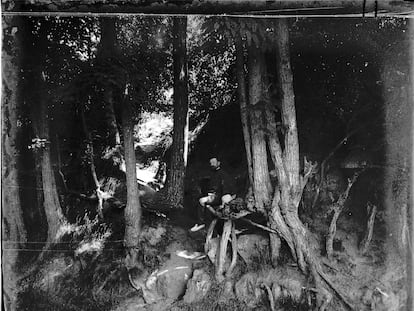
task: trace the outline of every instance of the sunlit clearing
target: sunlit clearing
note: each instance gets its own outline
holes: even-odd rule
[[[78,247],[75,251],[75,256],[85,253],[90,253],[95,252],[99,254],[101,254],[106,240],[111,234],[111,233],[110,229],[104,232],[104,233],[97,236],[90,241],[82,241],[79,245]]]
[[[156,160],[154,160],[148,165],[141,165],[137,163],[136,168],[137,179],[145,183],[153,182],[155,180],[155,176],[157,172],[160,165],[160,161]]]
[[[68,235],[77,231],[79,226],[76,224],[71,224],[65,221],[59,228],[56,235],[56,240],[58,240],[64,236],[64,235]]]

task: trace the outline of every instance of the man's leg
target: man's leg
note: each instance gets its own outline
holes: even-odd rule
[[[207,196],[199,199],[199,203],[197,207],[197,216],[199,221],[203,222],[205,221],[206,213],[206,208],[205,206],[209,200],[209,197]]]

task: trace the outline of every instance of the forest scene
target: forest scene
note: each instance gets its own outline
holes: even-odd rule
[[[359,18],[276,17],[185,15],[26,15],[2,16],[2,310],[122,311],[255,310],[368,310],[395,311],[412,309],[412,233],[411,170],[413,98],[412,63],[413,20],[401,17]]]

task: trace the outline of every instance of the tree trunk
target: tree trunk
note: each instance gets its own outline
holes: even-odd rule
[[[46,92],[41,92],[46,95],[40,97],[38,104],[41,107],[37,107],[36,112],[32,111],[32,121],[34,128],[35,137],[45,140],[45,144],[36,151],[39,154],[41,171],[45,213],[48,225],[48,243],[52,243],[56,239],[58,230],[64,218],[61,207],[57,190],[55,177],[52,164],[49,131],[48,108],[47,103]],[[44,89],[44,80],[42,86]]]
[[[141,230],[141,218],[142,212],[139,197],[138,186],[136,172],[136,162],[134,144],[134,125],[131,104],[129,100],[125,100],[122,109],[122,125],[124,140],[125,157],[126,167],[127,204],[125,211],[125,222],[126,226],[125,231],[125,245],[128,250],[136,250],[138,246],[139,237]]]
[[[41,183],[43,194],[43,203],[48,226],[47,235],[47,243],[44,249],[47,249],[52,242],[56,239],[59,227],[64,218],[60,204],[52,162],[50,143],[49,123],[50,113],[48,104],[51,100],[47,93],[47,73],[43,71],[44,69],[47,46],[47,35],[49,30],[47,21],[42,19],[38,21],[41,25],[36,37],[33,33],[34,24],[37,20],[24,19],[27,26],[27,32],[24,38],[26,48],[30,48],[33,52],[25,61],[24,69],[25,73],[25,99],[29,104],[30,114],[35,138],[41,140],[38,140],[34,149],[36,153],[36,158],[40,159]],[[37,89],[33,90],[33,85],[37,85]]]
[[[282,122],[284,126],[285,133],[284,152],[284,160],[287,167],[287,177],[292,187],[299,187],[299,171],[300,167],[299,160],[299,146],[296,122],[295,100],[293,86],[293,77],[290,62],[289,39],[287,25],[286,21],[279,21],[279,30],[277,40],[276,39],[278,52],[277,59],[279,70],[278,80],[281,92]]]
[[[276,130],[275,116],[272,109],[267,109],[266,119],[268,130],[268,141],[278,180],[278,185],[274,192],[272,209],[269,213],[269,226],[278,232],[282,238],[286,240],[299,267],[305,273],[311,273],[318,291],[317,302],[320,309],[324,309],[331,299],[331,294],[327,290],[322,280],[329,284],[340,297],[345,301],[342,295],[338,292],[324,274],[315,252],[316,246],[309,238],[309,232],[298,217],[298,207],[304,187],[315,166],[305,161],[305,171],[302,177],[299,171],[299,146],[296,121],[292,71],[290,65],[289,41],[287,23],[285,19],[280,19],[276,21],[277,63],[277,70],[281,96],[282,116],[282,122],[285,130],[284,135],[284,147],[283,151]]]
[[[187,17],[174,18],[173,32],[174,36],[173,49],[174,93],[173,97],[174,103],[174,115],[173,138],[170,165],[167,171],[167,198],[171,205],[176,208],[183,208],[184,196],[184,182],[188,151],[188,85],[187,62],[186,39]]]
[[[2,219],[2,250],[3,306],[5,310],[16,310],[18,289],[17,285],[18,273],[16,269],[16,265],[19,258],[19,249],[23,246],[26,241],[26,231],[24,225],[19,193],[18,164],[19,153],[17,148],[17,140],[19,128],[18,111],[19,104],[18,91],[18,82],[20,70],[20,65],[15,57],[20,52],[20,46],[12,30],[14,27],[18,27],[17,22],[18,17],[3,17],[3,40],[2,59],[3,63],[2,70],[3,95],[2,106]],[[19,28],[17,33],[21,33]]]
[[[253,184],[253,176],[252,157],[251,144],[250,123],[248,117],[248,103],[246,85],[245,71],[244,64],[244,51],[242,39],[237,31],[235,40],[236,50],[236,71],[238,87],[237,89],[239,98],[241,119],[245,146],[247,163],[248,169],[249,185],[252,186]]]
[[[264,61],[264,54],[255,46],[249,46],[248,66],[249,86],[249,98],[250,108],[249,114],[251,122],[251,136],[252,148],[253,170],[253,188],[256,208],[259,210],[264,211],[265,207],[270,205],[271,187],[267,158],[266,143],[263,130],[263,122],[264,120],[262,100],[263,87]]]

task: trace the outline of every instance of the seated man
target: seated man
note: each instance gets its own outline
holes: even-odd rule
[[[230,176],[221,168],[221,164],[218,158],[214,157],[209,160],[212,172],[210,176],[209,188],[208,195],[199,199],[200,206],[199,209],[199,216],[200,220],[204,222],[207,215],[206,209],[206,205],[214,207],[222,206],[227,203],[231,201],[236,197],[234,188],[234,184]]]

